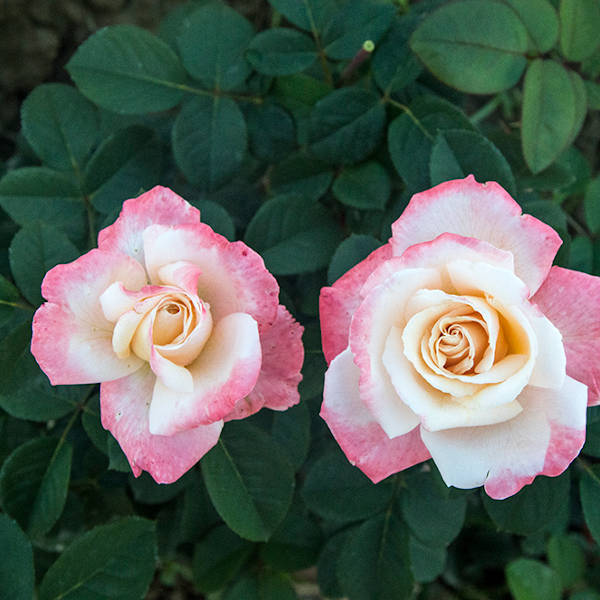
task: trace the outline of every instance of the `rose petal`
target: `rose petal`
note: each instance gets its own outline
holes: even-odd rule
[[[516,493],[525,485],[531,483],[537,475],[555,476],[564,471],[579,452],[585,439],[585,429],[587,389],[584,385],[567,376],[561,390],[551,390],[528,386],[518,398],[523,410],[520,415],[504,423],[481,427],[463,428],[432,432],[422,429],[421,435],[447,485],[462,488],[471,488],[485,484],[486,491],[492,498],[503,499]]]
[[[200,212],[171,190],[160,186],[156,186],[149,191],[124,202],[119,216],[113,224],[100,231],[98,237],[98,247],[103,250],[126,254],[144,265],[144,250],[142,234],[147,227],[154,224],[173,226],[188,224],[193,225],[200,222]]]
[[[105,317],[98,298],[114,281],[122,281],[132,289],[139,289],[144,285],[146,275],[140,265],[128,257],[97,250],[92,250],[71,263],[56,266],[47,273],[42,284],[42,293],[49,301],[38,309],[34,317],[31,350],[39,365],[48,376],[53,385],[92,383],[120,378],[136,370],[142,363],[136,356],[121,360],[112,349],[112,335],[113,325]]]
[[[358,308],[351,322],[349,340],[354,359],[361,372],[359,386],[361,398],[388,436],[393,437],[406,433],[416,425],[417,418],[404,403],[400,401],[382,361],[382,357],[388,333],[395,324],[403,324],[405,308],[409,298],[418,290],[424,288],[436,288],[441,284],[438,272],[433,269],[405,269],[388,278],[385,283],[373,289]]]
[[[198,358],[188,367],[193,379],[193,392],[187,393],[175,392],[157,380],[153,393],[149,416],[149,426],[152,433],[158,435],[170,435],[199,425],[221,420],[231,412],[240,399],[248,395],[255,385],[261,368],[261,347],[256,322],[248,315],[241,313],[232,313],[215,324],[212,334]]]
[[[502,422],[512,418],[522,410],[519,404],[514,398],[518,395],[506,382],[496,386],[488,385],[474,395],[457,399],[429,385],[415,369],[405,355],[402,340],[402,334],[400,328],[393,327],[388,337],[383,355],[383,362],[398,396],[415,414],[419,415],[422,426],[432,431],[461,427],[473,427]],[[506,395],[498,386],[506,385],[508,389]],[[488,397],[495,393],[494,399]]]
[[[373,271],[392,256],[392,249],[389,243],[372,252],[369,256],[347,272],[330,287],[323,287],[320,292],[319,307],[322,343],[325,358],[328,363],[347,347],[351,319],[364,297],[360,295],[359,291],[364,283]]]
[[[583,273],[558,267],[552,267],[548,277],[533,299],[543,313],[560,331],[566,355],[566,371],[569,376],[587,385],[589,396],[588,401],[590,406],[600,404],[600,329],[600,278]]]
[[[273,326],[261,335],[262,365],[259,377],[253,390],[237,404],[235,408],[224,420],[244,418],[260,410],[263,406],[270,409],[282,411],[298,403],[300,399],[298,385],[302,379],[301,370],[304,358],[304,348],[302,342],[303,327],[296,322],[284,306],[279,305],[277,319]]]
[[[114,435],[127,457],[135,476],[139,476],[142,470],[148,471],[157,483],[173,483],[198,462],[217,442],[223,425],[221,421],[187,430],[170,436],[152,435],[149,430],[148,405],[156,378],[148,367],[144,367],[132,375],[110,382],[103,383],[101,387],[101,411],[102,425]]]
[[[553,229],[529,215],[523,215],[520,207],[501,186],[494,182],[478,184],[472,175],[465,179],[446,182],[426,191],[414,195],[402,215],[392,226],[393,235],[391,240],[395,256],[400,256],[412,245],[432,240],[443,233],[452,233],[485,241],[500,249],[511,252],[514,257],[516,274],[528,286],[531,295],[538,289],[546,277],[561,242],[560,237]]]
[[[199,269],[198,284],[198,296],[209,305],[214,322],[232,313],[241,312],[251,315],[257,322],[261,333],[273,324],[277,315],[279,286],[273,276],[266,270],[262,257],[241,242],[230,242],[206,225],[198,224],[171,228],[158,225],[148,227],[144,233],[144,243],[147,269],[152,282],[159,282],[161,275],[166,276],[164,266],[180,261],[185,261],[194,265]]]
[[[327,423],[333,435],[351,463],[359,468],[376,484],[390,475],[428,459],[429,453],[420,439],[418,427],[413,427],[406,434],[390,439],[376,421],[362,402],[358,394],[359,369],[355,366],[350,349],[346,349],[332,360],[325,375],[324,400],[320,414]]]

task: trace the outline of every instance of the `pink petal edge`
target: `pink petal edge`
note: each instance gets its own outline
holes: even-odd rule
[[[566,371],[569,376],[588,385],[588,406],[600,405],[600,278],[584,273],[554,266],[546,279],[532,300],[546,317],[556,326],[562,335],[567,361]]]
[[[101,415],[102,425],[114,435],[124,452],[136,477],[147,470],[157,483],[173,483],[191,468],[217,443],[223,423],[219,421],[209,425],[197,427],[171,436],[152,435],[149,431],[148,418],[148,400],[152,394],[155,377],[148,367],[144,367],[132,375],[113,381],[101,384]]]
[[[404,435],[390,439],[376,421],[360,399],[358,388],[359,371],[354,363],[351,351],[347,349],[333,359],[325,376],[324,399],[320,415],[326,422],[333,435],[350,462],[362,470],[375,484],[391,475],[430,458],[429,452],[420,439],[418,426]]]
[[[415,194],[398,220],[393,223],[391,240],[395,256],[401,256],[411,245],[432,240],[442,233],[452,233],[485,241],[502,250],[512,252],[515,260],[515,272],[527,285],[531,294],[535,293],[546,277],[558,249],[563,241],[552,228],[530,215],[522,215],[522,209],[507,192],[496,182],[478,183],[471,174],[466,178],[442,183],[426,191]]]
[[[261,371],[254,388],[247,396],[237,403],[233,411],[225,417],[225,421],[244,418],[253,414],[264,407],[274,410],[282,411],[298,403],[300,399],[298,385],[302,379],[301,370],[304,359],[304,347],[302,343],[303,326],[296,322],[284,306],[279,304],[277,318],[273,326],[261,335],[262,363]]]

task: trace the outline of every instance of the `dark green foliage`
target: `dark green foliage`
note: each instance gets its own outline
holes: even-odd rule
[[[560,477],[539,477],[506,501],[447,487],[430,461],[375,484],[346,460],[319,415],[326,369],[319,331],[319,292],[388,241],[391,226],[414,194],[444,181],[473,175],[478,182],[498,181],[526,212],[553,227],[564,241],[556,262],[563,267],[600,275],[600,182],[597,153],[600,124],[600,4],[595,0],[276,0],[258,3],[212,0],[192,0],[178,6],[151,31],[127,24],[105,26],[82,43],[55,79],[23,94],[20,136],[2,133],[0,168],[0,524],[0,596],[18,600],[136,599],[205,594],[224,600],[297,600],[301,592],[354,600],[456,600],[460,598],[531,600],[599,600],[600,520],[600,409],[590,406],[582,457]],[[30,354],[32,313],[44,300],[39,289],[46,271],[95,247],[99,230],[115,221],[124,201],[157,185],[169,186],[201,211],[201,220],[231,241],[242,240],[260,255],[281,286],[280,300],[303,326],[304,361],[299,404],[283,412],[264,409],[249,419],[227,422],[215,448],[174,484],[158,484],[145,472],[138,479],[118,442],[102,425],[100,391],[90,385],[53,387]]]

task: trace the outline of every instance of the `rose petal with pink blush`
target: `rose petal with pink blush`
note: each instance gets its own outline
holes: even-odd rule
[[[124,201],[119,217],[113,224],[100,231],[98,237],[98,247],[103,250],[126,254],[144,265],[144,250],[142,234],[147,227],[156,224],[168,226],[177,226],[187,224],[193,225],[200,222],[200,212],[171,190],[160,186],[155,187],[137,197]]]
[[[304,348],[302,342],[303,327],[296,322],[284,306],[279,305],[277,319],[274,325],[261,335],[262,365],[259,377],[253,390],[237,404],[234,410],[224,420],[241,419],[255,413],[263,407],[275,410],[282,411],[298,403],[300,399],[298,385],[302,379],[301,370],[304,359]]]
[[[485,241],[499,249],[511,252],[514,256],[515,274],[524,281],[532,295],[538,289],[546,277],[556,253],[562,242],[554,230],[530,215],[523,215],[520,207],[503,188],[494,182],[477,183],[472,175],[465,179],[446,182],[426,191],[414,195],[402,215],[392,226],[393,235],[391,240],[395,256],[400,256],[412,245],[432,240],[444,233],[452,233]]]
[[[439,273],[433,269],[405,269],[388,278],[385,283],[373,289],[363,301],[353,316],[350,328],[349,343],[354,356],[354,360],[360,371],[359,389],[361,399],[390,438],[405,434],[417,424],[418,419],[399,397],[386,370],[382,359],[388,334],[394,325],[404,325],[404,310],[408,301],[419,289],[440,287]]]
[[[227,416],[241,399],[248,395],[255,385],[261,368],[261,352],[259,336],[256,322],[249,315],[241,313],[233,313],[217,322],[209,339],[198,358],[188,367],[193,379],[193,392],[187,393],[177,392],[167,387],[158,378],[154,388],[149,416],[149,426],[152,433],[158,435],[169,435],[204,424],[220,420]]]
[[[392,249],[390,244],[386,244],[371,253],[368,257],[356,265],[346,273],[331,286],[322,288],[320,293],[319,304],[320,321],[323,351],[325,358],[328,363],[347,347],[351,319],[364,297],[360,295],[360,289],[373,271],[392,256]]]
[[[524,409],[518,416],[506,422],[493,425],[471,428],[461,428],[430,432],[422,428],[421,436],[447,485],[462,488],[473,488],[484,484],[487,494],[494,499],[503,499],[516,493],[538,475],[556,476],[564,471],[581,450],[585,437],[587,394],[586,386],[567,376],[561,390],[554,390],[527,386],[517,399]]]
[[[144,242],[147,269],[152,282],[159,282],[161,269],[166,265],[180,261],[186,261],[195,265],[200,271],[198,279],[198,295],[203,301],[209,303],[214,322],[231,313],[242,312],[251,315],[257,322],[261,333],[275,322],[277,311],[279,287],[274,277],[266,270],[262,257],[241,242],[230,242],[204,224],[197,224],[171,228],[158,225],[149,227],[144,233]]]
[[[359,370],[354,363],[351,351],[347,349],[332,360],[325,375],[324,400],[320,414],[327,423],[333,435],[351,463],[361,469],[374,483],[378,482],[395,473],[428,459],[430,455],[420,438],[419,428],[415,426],[403,435],[390,439],[376,421],[361,401],[358,391]]]
[[[34,317],[31,350],[39,365],[48,376],[53,385],[95,383],[119,378],[139,368],[141,361],[134,356],[123,360],[116,356],[112,347],[112,335],[113,325],[105,318],[99,299],[103,291],[116,281],[121,281],[133,289],[139,289],[145,284],[146,276],[142,267],[129,257],[96,250],[92,250],[71,263],[56,266],[47,273],[42,284],[42,293],[50,301],[39,308]]]
[[[114,435],[124,452],[136,477],[143,471],[148,471],[157,483],[173,483],[198,462],[217,442],[223,425],[221,421],[187,430],[170,436],[152,435],[149,430],[148,407],[156,377],[146,365],[130,376],[102,384],[100,397],[102,425]]]
[[[587,385],[589,394],[588,401],[590,406],[600,404],[600,278],[583,273],[554,266],[551,270],[546,280],[533,299],[545,316],[557,327],[561,334],[566,356],[566,371],[569,376]]]

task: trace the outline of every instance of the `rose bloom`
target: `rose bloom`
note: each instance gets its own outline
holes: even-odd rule
[[[529,215],[522,215],[519,205],[496,183],[479,184],[472,178],[450,181],[413,196],[402,216],[392,225],[392,238],[320,294],[320,314],[324,352],[328,363],[321,414],[349,460],[375,482],[432,457],[447,485],[465,489],[483,485],[491,498],[502,499],[516,493],[538,475],[555,476],[563,472],[580,451],[585,439],[586,405],[600,403],[600,278],[551,265],[562,240],[553,229]]]
[[[147,470],[158,483],[173,483],[217,443],[224,421],[246,417],[265,407],[281,411],[299,402],[298,387],[303,359],[302,328],[278,302],[279,287],[260,256],[240,241],[232,243],[200,221],[200,212],[167,188],[159,187],[125,202],[117,222],[99,232],[98,247],[70,263],[53,267],[43,279],[42,294],[48,301],[37,310],[33,323],[32,353],[52,384],[82,384],[100,382],[101,424],[114,435],[126,455],[136,477]]]

